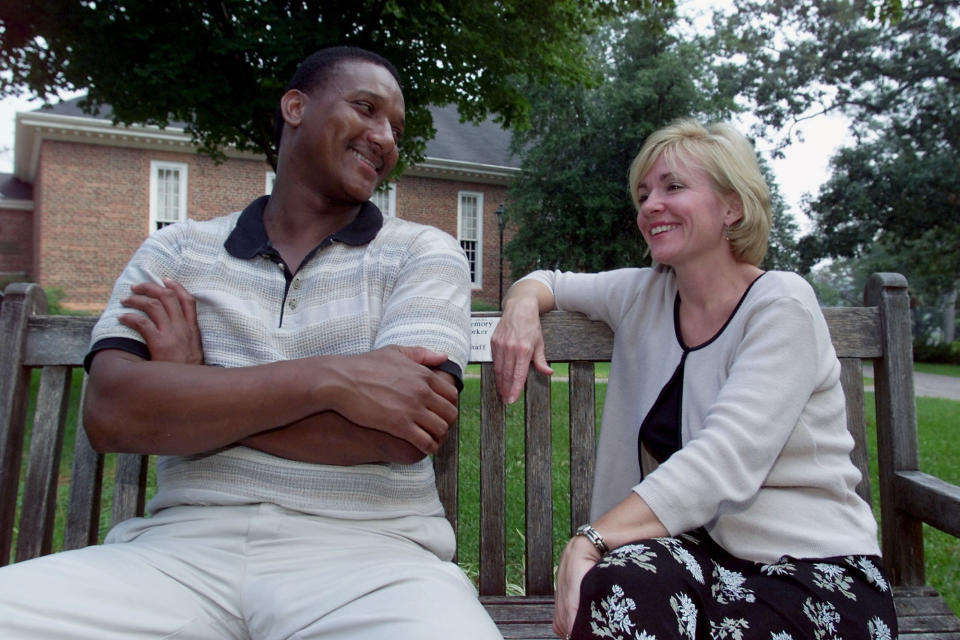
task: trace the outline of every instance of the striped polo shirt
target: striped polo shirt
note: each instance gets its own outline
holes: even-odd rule
[[[94,328],[87,364],[98,350],[117,347],[149,358],[140,334],[118,323],[119,315],[132,312],[120,305],[133,284],[170,278],[182,284],[196,299],[206,364],[233,368],[320,355],[356,355],[389,345],[422,346],[448,355],[447,369],[459,379],[469,353],[469,270],[463,251],[452,237],[436,228],[394,218],[384,218],[373,203],[365,203],[354,221],[319,244],[298,267],[285,265],[267,237],[263,221],[266,196],[251,203],[245,210],[208,221],[188,221],[166,226],[146,239],[117,280],[105,311]],[[159,457],[157,467],[158,492],[147,507],[152,512],[174,505],[195,504],[232,505],[266,502],[302,512],[346,518],[377,518],[410,515],[442,515],[430,458],[411,465],[383,463],[352,466],[320,465],[288,460],[242,446],[233,446],[200,455]]]

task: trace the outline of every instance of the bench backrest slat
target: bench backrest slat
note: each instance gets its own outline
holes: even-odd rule
[[[596,382],[593,362],[574,361],[569,364],[570,450],[570,531],[588,521],[590,505],[596,448],[597,427],[596,412]]]
[[[13,538],[21,465],[30,378],[30,372],[24,365],[24,354],[27,348],[28,325],[31,317],[46,312],[46,299],[40,287],[15,282],[6,288],[0,314],[0,566],[8,564]]]
[[[534,371],[527,380],[525,398],[526,429],[525,438],[525,503],[526,507],[525,528],[525,567],[525,593],[533,595],[550,595],[553,588],[553,511],[552,476],[551,388],[548,376]]]
[[[21,512],[16,558],[18,562],[51,552],[53,528],[63,435],[69,398],[71,379],[71,368],[57,365],[45,367],[42,371],[40,378],[24,486],[23,500],[25,504],[35,505],[32,509]]]
[[[118,455],[115,479],[111,526],[128,519],[144,513],[146,487],[148,471],[148,456],[126,453]]]
[[[871,494],[870,481],[866,415],[864,396],[863,371],[862,362],[859,358],[841,358],[841,384],[844,392],[846,405],[847,426],[855,442],[855,447],[851,455],[851,459],[861,473],[861,480],[857,487],[857,494],[869,503]]]
[[[460,416],[449,430],[447,440],[434,457],[434,468],[439,498],[444,507],[455,533],[458,527],[459,499],[458,491],[459,463],[460,449],[459,445],[460,429]]]
[[[31,320],[28,327],[27,347],[23,362],[28,366],[35,367],[51,365],[76,366],[81,364],[89,348],[91,331],[96,319],[95,317],[61,316],[42,316]]]
[[[492,365],[484,362],[481,366],[481,398],[480,493],[480,528],[479,539],[480,547],[479,590],[481,595],[500,595],[506,592],[506,540],[505,536],[506,518],[506,453],[505,449],[506,433],[505,408],[496,390]]]
[[[104,465],[104,456],[93,449],[82,426],[82,412],[78,412],[78,417],[69,498],[64,536],[64,549],[72,549],[81,548],[97,542],[99,531],[101,499]],[[86,375],[82,386],[81,401],[86,389]]]
[[[884,352],[880,334],[881,328],[878,307],[827,307],[822,309],[829,328],[832,342],[839,358],[854,357],[864,359],[881,358]]]

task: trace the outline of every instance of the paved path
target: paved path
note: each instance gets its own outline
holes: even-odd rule
[[[960,378],[933,374],[920,372],[914,372],[914,381],[915,395],[920,396],[946,398],[960,401]],[[872,365],[864,365],[864,377],[873,377]]]
[[[931,374],[927,373],[915,372],[914,376],[915,394],[918,396],[925,396],[946,398],[960,401],[960,378]]]

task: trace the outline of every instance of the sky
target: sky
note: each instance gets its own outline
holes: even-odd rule
[[[836,115],[815,117],[796,129],[803,138],[804,142],[795,142],[785,149],[785,157],[771,160],[769,154],[764,153],[763,144],[759,142],[761,153],[769,160],[784,199],[803,230],[807,230],[809,220],[802,213],[801,201],[805,194],[816,196],[821,186],[829,177],[829,160],[842,143],[851,141],[848,124],[844,117]]]
[[[801,201],[805,194],[816,195],[820,187],[829,178],[829,160],[835,150],[844,142],[849,140],[847,122],[840,116],[821,116],[806,121],[795,129],[798,140],[785,149],[785,156],[781,159],[771,160],[768,152],[771,145],[758,140],[759,150],[770,162],[782,194],[788,207],[804,231],[807,227],[808,221],[802,213]],[[12,98],[0,100],[0,173],[11,173],[13,169],[15,114],[19,111],[27,111],[40,107],[43,101]],[[722,9],[731,5],[734,0],[681,0],[678,4],[681,10],[701,15],[715,7]]]
[[[13,158],[15,115],[17,111],[30,110],[40,104],[38,100],[35,106],[30,106],[34,104],[24,99],[10,98],[0,100],[0,173],[13,173]]]

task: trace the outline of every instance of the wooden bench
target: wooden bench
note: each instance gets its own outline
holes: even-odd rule
[[[875,387],[882,549],[893,585],[902,639],[960,639],[960,621],[925,580],[922,522],[960,538],[960,488],[920,471],[912,371],[911,333],[906,280],[896,274],[874,274],[866,287],[866,307],[824,309],[842,366],[842,380],[847,400],[849,427],[857,443],[854,459],[865,476],[858,490],[870,499],[862,362],[872,362]],[[46,303],[40,287],[16,283],[7,287],[0,313],[0,565],[51,552],[58,478],[72,371],[81,365],[94,318],[45,315]],[[478,587],[483,602],[507,638],[551,638],[554,555],[551,441],[550,382],[545,376],[532,372],[525,390],[525,468],[524,595],[508,595],[507,574],[505,409],[495,391],[491,364],[481,366],[481,429],[479,559]],[[610,359],[612,339],[609,329],[576,314],[553,312],[543,318],[548,360],[569,363],[570,458],[570,523],[561,533],[566,538],[577,525],[587,521],[596,432],[594,363]],[[81,427],[77,427],[62,548],[69,549],[96,543],[101,531],[101,491],[105,458],[91,449]],[[146,456],[121,455],[117,458],[110,524],[143,513],[148,464]],[[453,525],[458,523],[458,439],[455,432],[435,459],[439,492]],[[32,425],[26,425],[29,383],[32,369],[41,369]],[[21,476],[23,485],[18,517],[17,497]],[[15,519],[19,525],[13,549]]]

